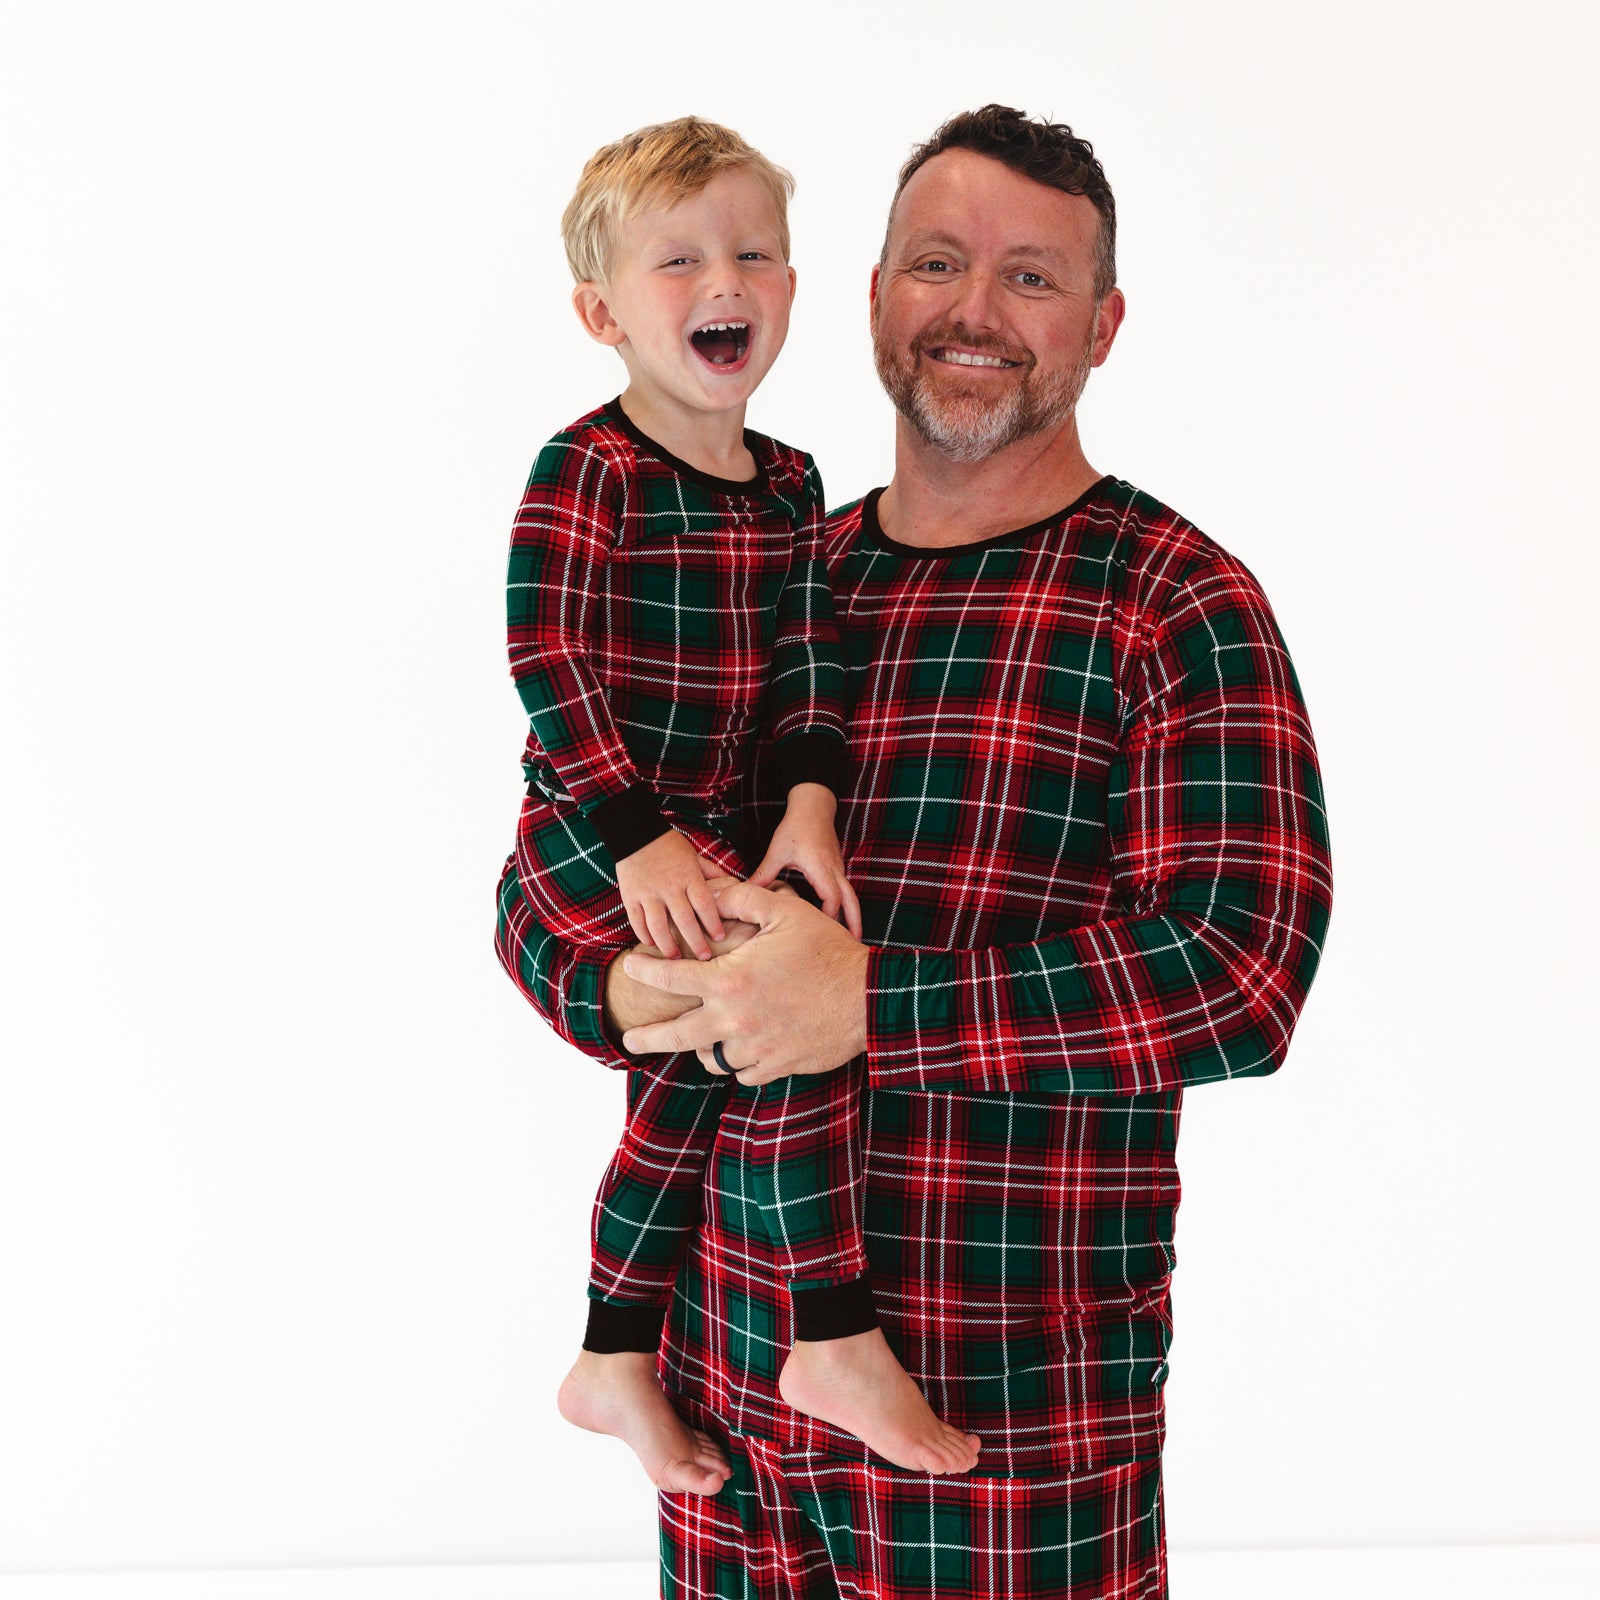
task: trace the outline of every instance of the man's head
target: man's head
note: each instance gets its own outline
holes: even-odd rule
[[[976,462],[1017,441],[1058,428],[1070,418],[1091,368],[1104,360],[1125,309],[1114,279],[1115,210],[1111,190],[1090,146],[1064,125],[1044,123],[1010,108],[992,105],[952,118],[914,152],[902,169],[873,286],[873,334],[878,374],[899,411],[925,441],[953,460]]]
[[[574,306],[591,337],[620,350],[633,385],[695,411],[722,411],[744,403],[770,367],[784,341],[795,276],[787,263],[789,237],[786,208],[794,180],[729,129],[696,117],[640,129],[591,156],[562,220],[563,241],[575,280]]]

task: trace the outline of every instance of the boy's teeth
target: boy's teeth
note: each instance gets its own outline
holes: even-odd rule
[[[701,355],[714,365],[730,365],[742,359],[748,350],[750,325],[742,321],[725,321],[706,325],[694,331],[690,339]]]

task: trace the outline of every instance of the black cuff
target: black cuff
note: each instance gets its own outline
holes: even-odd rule
[[[658,1350],[667,1306],[627,1305],[590,1299],[588,1318],[582,1349],[597,1353],[642,1352],[654,1353]]]
[[[841,1338],[868,1331],[878,1326],[869,1278],[864,1275],[845,1283],[814,1288],[791,1288],[791,1301],[794,1313],[794,1336],[795,1340],[816,1341]]]
[[[615,861],[619,861],[672,829],[662,813],[659,797],[647,784],[637,783],[622,793],[600,802],[585,813]]]
[[[781,793],[786,796],[790,789],[799,783],[814,782],[827,786],[837,798],[842,796],[848,777],[848,754],[845,742],[833,734],[817,731],[806,731],[787,739],[775,747],[774,756]]]

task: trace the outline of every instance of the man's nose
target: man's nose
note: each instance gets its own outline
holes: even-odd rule
[[[977,331],[990,332],[997,331],[1002,323],[1000,304],[1000,282],[998,274],[979,268],[973,268],[961,275],[956,286],[957,290],[949,310],[953,319]]]

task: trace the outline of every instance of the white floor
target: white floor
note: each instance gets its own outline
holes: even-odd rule
[[[1484,1546],[1427,1549],[1172,1553],[1172,1600],[1477,1600],[1600,1600],[1600,1545]],[[645,1563],[555,1565],[22,1574],[0,1575],[0,1600],[652,1600],[657,1593],[655,1566]]]

